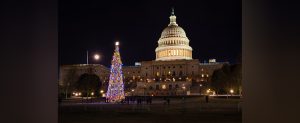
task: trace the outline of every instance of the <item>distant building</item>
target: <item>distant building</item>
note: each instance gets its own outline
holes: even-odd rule
[[[64,65],[60,66],[59,83],[59,84],[61,87],[72,86],[74,85],[76,81],[78,81],[79,78],[82,74],[87,73],[94,74],[98,76],[102,82],[107,82],[109,77],[109,69],[106,67],[102,65],[96,64],[76,64],[72,65]]]
[[[221,68],[225,63],[221,63],[216,61],[216,59],[209,59],[209,63],[200,63],[198,59],[192,59],[192,49],[189,45],[189,40],[185,32],[176,22],[176,17],[173,9],[170,17],[170,22],[166,28],[164,29],[158,42],[158,46],[155,50],[156,54],[156,59],[152,61],[146,61],[138,62],[133,66],[124,66],[123,71],[125,78],[126,82],[136,82],[137,86],[134,91],[131,92],[132,95],[185,95],[192,92],[192,82],[203,83],[204,85],[210,82],[211,76],[214,70]]]
[[[189,46],[189,40],[185,32],[176,22],[176,17],[173,9],[170,18],[170,22],[166,28],[163,31],[158,41],[158,46],[155,50],[156,54],[156,59],[151,61],[146,61],[136,62],[134,66],[123,66],[123,72],[125,83],[125,87],[131,83],[135,83],[136,86],[130,88],[132,91],[127,90],[127,95],[151,95],[155,96],[178,95],[186,95],[195,93],[199,93],[200,85],[204,87],[211,81],[211,77],[214,71],[215,70],[220,68],[228,62],[219,62],[215,59],[209,59],[208,62],[201,62],[197,59],[192,59],[192,47]],[[92,72],[99,76],[102,81],[107,83],[109,76],[110,69],[106,67],[101,65],[66,65],[61,67],[61,78],[60,76],[61,85],[66,85],[67,76],[68,72],[72,69],[76,69],[76,80],[82,73]]]

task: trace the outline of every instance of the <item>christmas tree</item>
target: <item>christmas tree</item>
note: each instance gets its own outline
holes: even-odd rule
[[[115,47],[115,49],[112,60],[109,82],[108,89],[106,94],[106,98],[108,102],[113,102],[111,103],[120,102],[124,99],[125,99],[124,90],[123,76],[122,71],[122,64],[119,49],[119,42],[116,42]]]

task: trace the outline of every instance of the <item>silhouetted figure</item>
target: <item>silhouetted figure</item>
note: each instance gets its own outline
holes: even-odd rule
[[[150,98],[148,96],[146,99],[146,104],[149,104],[150,102]]]
[[[185,97],[182,97],[182,103],[185,104]]]
[[[170,102],[170,98],[167,98],[167,103],[169,106]]]
[[[152,104],[152,97],[149,98],[149,103]]]
[[[137,104],[141,104],[141,98],[139,96],[137,99]]]
[[[207,95],[206,94],[205,99],[205,100],[207,104],[209,100],[209,96]]]

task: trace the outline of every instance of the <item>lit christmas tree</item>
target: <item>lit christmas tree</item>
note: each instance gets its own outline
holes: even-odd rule
[[[124,98],[125,100],[124,89],[123,77],[122,70],[122,64],[119,49],[119,42],[116,42],[115,46],[115,50],[113,55],[111,68],[109,82],[108,89],[106,94],[106,98],[108,101],[109,102],[115,103],[116,102],[121,102]]]

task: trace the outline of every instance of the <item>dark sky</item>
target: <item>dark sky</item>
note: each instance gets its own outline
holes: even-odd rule
[[[133,65],[135,61],[155,60],[155,49],[157,46],[157,42],[163,29],[169,24],[169,18],[172,6],[174,7],[178,25],[184,29],[190,41],[190,45],[193,49],[193,58],[198,59],[202,62],[210,58],[215,58],[219,61],[228,61],[234,64],[239,55],[241,55],[242,38],[242,10],[241,1],[237,0],[207,0],[203,1],[189,0],[117,0],[104,1],[100,0],[95,1],[79,0],[61,0],[59,6],[59,18],[60,64],[86,64],[86,50],[89,50],[90,54],[97,52],[102,54],[102,59],[99,61],[94,61],[90,58],[89,63],[100,63],[109,66],[113,54],[114,44],[116,40],[120,40],[120,49],[122,60],[124,65]]]

